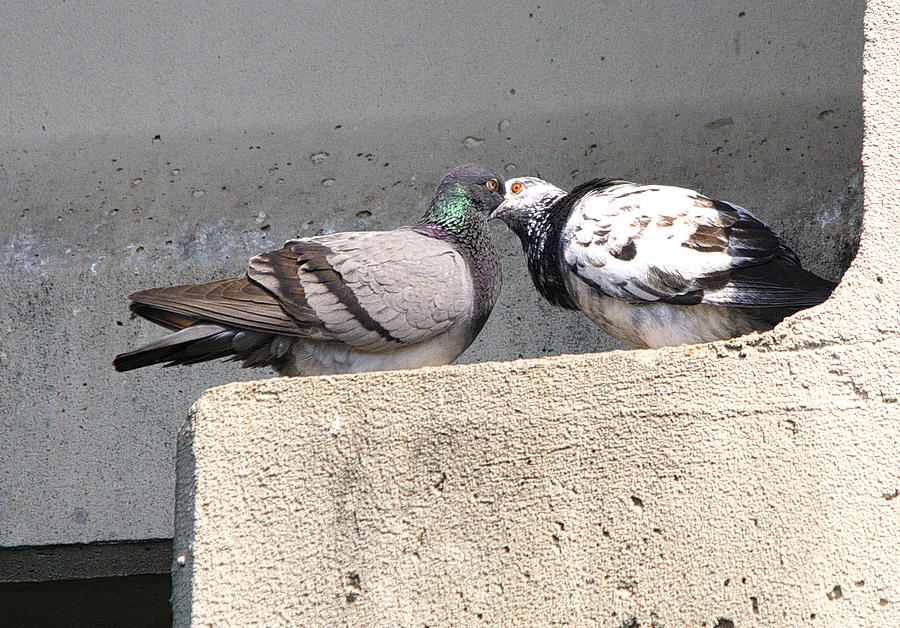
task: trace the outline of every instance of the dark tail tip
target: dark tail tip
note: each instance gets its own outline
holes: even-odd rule
[[[158,362],[148,358],[148,356],[139,350],[138,351],[128,352],[116,355],[112,362],[114,369],[119,372],[124,372],[151,365]]]
[[[114,357],[112,364],[116,371],[124,372],[156,364],[164,363],[168,366],[178,364],[191,364],[233,355],[232,339],[236,333],[235,329],[212,323],[197,323],[155,341]]]

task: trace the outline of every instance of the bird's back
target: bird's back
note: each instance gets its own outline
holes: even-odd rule
[[[607,183],[583,191],[561,233],[560,243],[568,288],[579,308],[611,334],[636,346],[657,346],[722,339],[770,328],[789,314],[824,301],[835,285],[803,269],[795,253],[766,225],[742,207],[709,198],[691,190],[669,186]]]

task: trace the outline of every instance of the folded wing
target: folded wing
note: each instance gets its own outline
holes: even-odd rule
[[[214,323],[244,330],[341,343],[367,351],[378,352],[428,340],[440,334],[471,313],[472,297],[471,283],[464,258],[449,244],[410,230],[346,233],[289,241],[280,249],[253,257],[246,276],[211,283],[144,290],[130,296],[134,313],[175,331],[199,323]]]
[[[587,183],[570,194],[574,209],[561,238],[562,258],[576,276],[603,293],[630,303],[708,304],[743,307],[806,307],[822,302],[832,291],[834,284],[802,269],[798,258],[767,226],[742,207],[708,198],[694,191],[668,186],[646,186],[621,182],[598,189]]]

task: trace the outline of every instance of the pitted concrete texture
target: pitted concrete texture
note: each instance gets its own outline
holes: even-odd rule
[[[243,273],[248,259],[293,237],[345,230],[391,228],[418,219],[440,175],[462,162],[480,161],[500,166],[507,175],[538,174],[565,186],[599,175],[690,186],[746,206],[775,227],[814,271],[837,280],[856,251],[862,207],[862,1],[817,0],[798,6],[769,0],[748,5],[668,2],[644,6],[632,2],[420,3],[364,13],[357,2],[238,4],[219,10],[175,3],[5,5],[0,30],[0,273],[0,430],[0,546],[158,538],[171,536],[175,434],[190,405],[209,386],[270,376],[270,372],[220,364],[119,374],[109,368],[113,355],[164,333],[149,323],[129,320],[125,295],[140,288],[218,279]],[[518,240],[499,224],[492,226],[504,257],[505,289],[485,330],[460,361],[478,362],[622,348],[582,316],[553,309],[539,298],[527,277]]]
[[[900,358],[900,338],[893,336],[869,344],[774,351],[737,343],[659,351],[622,352],[436,369],[415,373],[235,384],[208,391],[195,406],[179,445],[175,553],[186,561],[174,574],[175,616],[179,625],[434,625],[486,623],[490,625],[605,625],[714,626],[720,617],[742,625],[788,626],[809,622],[827,626],[899,625],[900,451],[896,379],[890,372]]]
[[[900,21],[891,1],[874,1],[868,5],[864,110],[865,214],[860,251],[831,300],[800,313],[769,333],[706,345],[433,368],[420,371],[230,384],[206,392],[194,407],[179,437],[173,605],[177,625],[414,625],[791,626],[900,626],[900,377],[900,260],[897,206],[900,201],[900,125],[895,114],[900,97]]]

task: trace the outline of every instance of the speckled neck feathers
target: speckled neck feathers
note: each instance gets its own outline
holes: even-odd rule
[[[461,185],[441,186],[436,192],[426,213],[412,228],[423,234],[450,242],[455,245],[468,264],[472,278],[475,298],[473,314],[474,322],[473,333],[477,334],[485,323],[500,293],[502,279],[499,255],[486,226],[486,217],[466,194]]]
[[[616,179],[594,179],[578,186],[564,196],[549,196],[543,199],[543,207],[530,215],[524,233],[519,233],[532,279],[540,294],[551,304],[568,309],[579,309],[570,296],[562,273],[561,234],[579,200],[591,192],[604,189],[616,183]]]

